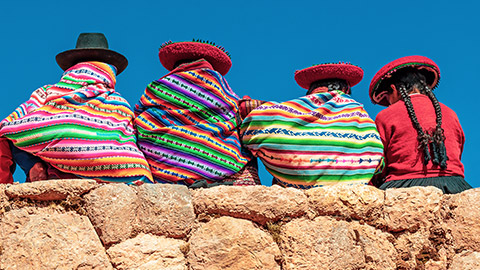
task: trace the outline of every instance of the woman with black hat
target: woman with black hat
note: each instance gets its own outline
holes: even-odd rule
[[[76,48],[62,52],[56,56],[57,62],[64,71],[59,83],[44,86],[34,91],[29,100],[22,104],[0,124],[0,136],[9,140],[12,145],[13,158],[21,165],[30,181],[57,178],[88,178],[103,182],[119,182],[140,184],[144,182],[153,182],[149,166],[136,144],[136,138],[133,126],[133,113],[128,102],[115,91],[116,76],[126,68],[128,61],[123,55],[109,49],[105,36],[100,33],[82,33],[78,38]]]

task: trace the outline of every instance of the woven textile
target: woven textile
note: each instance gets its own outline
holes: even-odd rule
[[[213,70],[208,62],[202,60],[191,64],[183,65],[166,76],[148,85],[135,110],[136,115],[135,124],[138,131],[139,148],[144,152],[156,181],[191,185],[196,180],[219,181],[240,171],[251,158],[242,150],[237,129],[238,103],[239,97],[231,90],[226,81],[219,73]]]
[[[303,97],[282,103],[268,102],[260,106],[249,114],[242,124],[241,130],[243,145],[262,160],[267,170],[275,177],[280,185],[301,188],[335,184],[340,182],[365,184],[369,181],[382,158],[383,147],[374,123],[360,104],[341,91],[333,91],[308,95]]]
[[[134,115],[127,101],[114,91],[115,82],[114,67],[100,62],[84,62],[76,65],[65,71],[59,83],[42,87],[33,92],[29,100],[19,106],[14,112],[1,122],[0,135],[10,139],[18,148],[37,156],[62,172],[71,173],[86,178],[93,178],[101,181],[134,183],[151,182],[152,178],[147,161],[137,147],[133,121]]]

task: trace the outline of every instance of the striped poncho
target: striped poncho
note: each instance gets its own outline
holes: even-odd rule
[[[282,103],[268,102],[258,107],[249,114],[244,121],[241,128],[242,140],[246,147],[262,160],[267,170],[275,177],[281,185],[302,188],[335,184],[340,182],[351,183],[367,183],[374,173],[382,158],[383,146],[374,123],[360,104],[341,91],[333,91],[313,94]]]
[[[36,156],[63,172],[74,174],[80,177],[95,179],[100,181],[134,183],[153,182],[149,166],[143,154],[137,147],[133,121],[134,115],[127,101],[114,91],[115,75],[114,67],[104,63],[96,62],[84,62],[76,65],[65,71],[59,83],[42,87],[33,92],[30,99],[21,105],[11,114],[1,122],[0,135],[9,139],[19,148]]]
[[[198,180],[206,180],[212,182],[219,182],[241,170],[251,158],[242,149],[238,133],[238,97],[230,88],[222,75],[214,70],[204,59],[190,64],[186,64],[181,66],[162,78],[149,84],[135,109],[136,116],[135,123],[138,133],[138,143],[140,148],[144,153],[150,165],[155,180],[159,182],[176,183],[189,185]]]

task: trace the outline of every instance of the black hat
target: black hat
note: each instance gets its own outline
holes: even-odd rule
[[[128,63],[126,57],[114,51],[108,49],[108,43],[106,38],[103,33],[81,33],[77,39],[76,48],[59,53],[56,57],[56,60],[59,66],[64,70],[69,68],[78,63],[88,61],[98,61],[113,65],[117,68],[117,74],[119,74],[127,67]]]

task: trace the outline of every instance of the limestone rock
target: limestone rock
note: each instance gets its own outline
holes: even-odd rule
[[[79,215],[73,212],[59,213],[49,209],[28,209],[27,208],[6,212],[0,222],[0,248],[1,252],[0,259],[0,269],[113,269],[102,245],[87,217]]]
[[[245,269],[260,269],[264,270],[275,269],[281,269],[276,259],[281,257],[280,252],[278,247],[269,234],[255,227],[251,221],[224,216],[201,225],[199,229],[193,233],[189,241],[190,246],[190,250],[187,256],[188,262],[192,270],[204,269],[213,270],[234,269],[238,270]]]
[[[458,252],[465,249],[480,252],[480,209],[479,205],[480,199],[480,188],[467,190],[461,193],[449,196],[446,203],[449,218],[446,221],[447,225],[451,232],[454,242],[454,247]]]
[[[186,187],[178,185],[145,184],[141,186],[129,186],[122,184],[109,184],[96,189],[85,196],[86,206],[87,212],[103,243],[107,246],[116,243],[126,240],[141,232],[180,238],[185,237],[193,225],[195,218],[191,196]]]
[[[462,253],[456,255],[453,259],[451,264],[450,265],[449,270],[476,270],[480,269],[480,252],[467,251],[463,251]]]
[[[5,194],[5,190],[7,186],[8,185],[2,184],[0,184],[0,211],[4,208],[9,205],[8,199],[9,200],[8,196]]]
[[[51,180],[39,181],[14,185],[8,185],[5,192],[9,198],[28,198],[34,200],[48,201],[53,200],[65,200],[69,195],[78,196],[82,195],[97,187],[98,185],[95,180],[72,179],[70,180]]]
[[[220,186],[212,188],[195,190],[193,194],[193,200],[196,213],[217,214],[251,220],[263,225],[269,221],[274,222],[286,217],[296,217],[304,215],[308,208],[306,195],[300,190],[291,188],[283,188],[275,185],[270,187],[262,186]]]
[[[108,245],[129,239],[134,232],[134,228],[136,224],[136,210],[137,196],[134,189],[124,184],[108,184],[100,187],[94,190],[85,196],[86,207],[87,213],[91,221],[104,245]]]
[[[146,234],[141,234],[134,238],[113,246],[109,248],[107,252],[115,269],[122,270],[130,269],[147,270],[153,269],[174,270],[187,270],[186,259],[183,252],[187,250],[188,246],[185,241]]]
[[[317,214],[322,216],[329,215],[340,216],[358,220],[362,220],[373,225],[382,226],[384,222],[383,215],[383,209],[385,192],[376,188],[376,187],[364,185],[351,185],[340,184],[310,189],[304,192],[308,197],[311,209],[313,209]]]
[[[386,225],[389,231],[396,232],[406,230],[413,231],[417,230],[421,227],[429,227],[435,221],[441,218],[442,198],[443,193],[438,189],[434,187],[413,187],[411,188],[386,189],[385,194],[385,199],[384,212]]]
[[[396,235],[394,244],[398,255],[395,262],[400,269],[418,269],[422,268],[422,265],[428,266],[432,269],[442,268],[446,268],[447,257],[446,250],[442,249],[441,241],[445,239],[435,239],[434,229],[421,228],[413,233],[406,231]]]
[[[389,242],[393,240],[390,235],[374,228],[368,225],[362,225],[357,221],[349,222],[321,216],[311,220],[303,218],[293,220],[285,225],[281,233],[281,248],[284,258],[283,269],[327,269],[331,270],[342,269],[397,269],[393,260],[396,254],[394,246]]]
[[[178,238],[185,237],[192,227],[195,220],[195,215],[192,201],[192,197],[187,187],[182,185],[160,184],[144,184],[136,188],[138,196],[138,203],[136,212],[139,226],[136,230],[146,233],[151,233],[157,235],[163,235]]]

